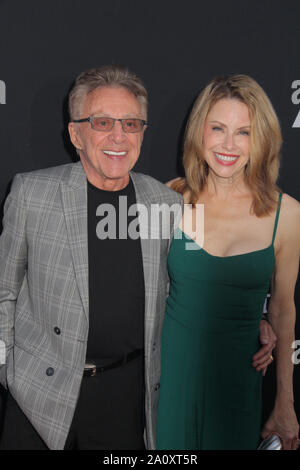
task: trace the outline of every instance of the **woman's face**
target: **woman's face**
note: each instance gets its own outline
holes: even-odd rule
[[[211,172],[220,177],[226,178],[230,178],[244,175],[244,169],[249,160],[250,146],[250,121],[249,110],[247,105],[236,99],[226,98],[220,100],[213,105],[206,118],[204,128],[203,146],[204,158],[208,165]]]

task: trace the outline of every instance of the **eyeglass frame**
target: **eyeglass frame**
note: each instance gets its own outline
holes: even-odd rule
[[[88,118],[84,118],[77,120],[71,120],[70,122],[76,123],[89,122],[90,122],[91,128],[96,131],[102,132],[111,132],[114,127],[116,121],[120,121],[121,123],[122,129],[124,133],[138,133],[142,131],[143,129],[139,131],[129,132],[124,129],[123,125],[123,121],[128,120],[137,120],[143,123],[143,127],[147,125],[147,121],[144,120],[139,118],[114,118],[107,116],[89,116]],[[93,119],[96,118],[103,118],[111,119],[113,120],[113,124],[111,129],[109,131],[97,129],[96,130],[93,126]]]

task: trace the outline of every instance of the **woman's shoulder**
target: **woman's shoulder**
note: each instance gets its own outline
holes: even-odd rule
[[[180,193],[183,197],[184,201],[184,203],[189,203],[190,199],[190,192],[186,187],[186,181],[184,177],[177,177],[165,183],[168,187],[175,191]]]
[[[296,199],[289,195],[285,193],[282,194],[281,211],[282,215],[286,216],[287,217],[300,217],[300,204]]]
[[[298,238],[300,231],[300,203],[296,199],[289,195],[285,193],[282,194],[282,199],[279,218],[279,229],[282,234],[290,234],[293,232]]]

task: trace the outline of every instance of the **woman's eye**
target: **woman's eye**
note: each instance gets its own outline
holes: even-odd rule
[[[218,126],[214,126],[212,129],[212,130],[221,131],[222,131],[222,128]]]
[[[249,136],[250,132],[245,130],[244,131],[240,131],[240,135],[242,135]]]

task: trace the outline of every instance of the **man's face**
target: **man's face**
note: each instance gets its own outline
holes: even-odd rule
[[[69,131],[71,140],[73,144],[79,151],[81,161],[88,179],[93,185],[101,189],[112,190],[119,190],[126,186],[129,180],[129,172],[134,166],[139,156],[145,128],[140,132],[136,133],[126,133],[124,132],[120,121],[116,121],[112,130],[108,132],[98,131],[92,129],[90,122],[76,123],[69,123]],[[102,116],[120,119],[127,118],[134,118],[145,119],[140,104],[136,98],[131,92],[124,88],[101,87],[88,94],[83,101],[80,118],[85,118],[91,116]]]

